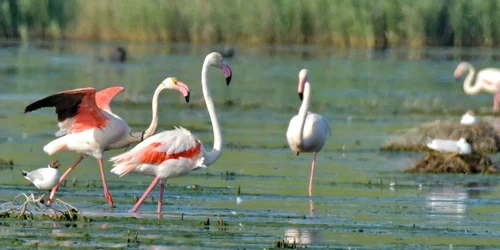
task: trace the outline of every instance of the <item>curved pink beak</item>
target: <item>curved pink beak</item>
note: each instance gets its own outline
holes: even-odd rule
[[[222,67],[221,67],[223,72],[226,79],[227,86],[228,84],[229,86],[232,76],[232,71],[229,66],[226,62],[222,61]]]
[[[186,102],[189,103],[190,97],[190,93],[189,89],[187,85],[180,81],[177,81],[177,83],[178,89],[185,98]]]
[[[306,80],[306,78],[304,77],[299,79],[298,92],[299,97],[302,102],[303,99],[303,91]]]

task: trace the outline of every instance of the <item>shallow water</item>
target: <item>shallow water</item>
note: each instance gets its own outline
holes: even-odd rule
[[[437,119],[458,119],[465,110],[472,108],[485,115],[491,115],[492,95],[484,93],[476,96],[467,96],[451,74],[460,60],[468,60],[478,68],[496,66],[497,52],[492,50],[454,50],[448,49],[371,51],[367,50],[340,51],[321,47],[237,47],[235,58],[227,59],[234,72],[232,84],[227,87],[221,73],[211,69],[209,82],[224,133],[225,152],[214,165],[182,177],[168,180],[165,195],[164,215],[158,221],[155,202],[149,199],[136,214],[128,213],[133,205],[132,197],[142,195],[152,178],[130,174],[121,178],[108,173],[108,182],[117,208],[110,209],[104,199],[97,162],[90,156],[72,172],[65,187],[58,192],[58,197],[79,208],[92,222],[64,222],[0,220],[1,242],[10,248],[61,246],[127,248],[127,232],[138,233],[138,243],[129,243],[130,248],[162,249],[195,248],[259,249],[272,247],[280,239],[295,239],[298,245],[310,248],[363,249],[466,249],[470,248],[495,249],[500,245],[500,210],[498,176],[477,175],[427,175],[403,173],[421,153],[380,153],[379,148],[393,132]],[[0,104],[3,108],[0,112],[0,157],[16,163],[0,169],[1,194],[0,203],[8,202],[19,193],[36,191],[18,172],[46,166],[50,159],[59,159],[63,171],[77,159],[76,153],[64,152],[49,157],[41,149],[52,138],[57,128],[53,109],[44,109],[28,114],[23,113],[24,106],[57,91],[88,86],[103,88],[114,85],[124,86],[127,90],[115,99],[111,108],[137,130],[144,130],[151,120],[150,99],[155,88],[165,77],[174,76],[190,86],[191,102],[186,105],[178,93],[166,91],[161,95],[159,132],[178,124],[191,130],[209,147],[213,140],[208,115],[204,106],[199,82],[201,65],[205,54],[222,46],[159,45],[153,44],[128,45],[132,60],[124,64],[98,62],[95,58],[105,56],[112,48],[113,44],[90,44],[73,42],[61,44],[36,43],[25,45],[4,43],[0,50]],[[300,104],[296,91],[298,71],[304,66],[310,70],[313,95],[312,111],[320,113],[331,120],[333,135],[318,155],[313,199],[310,203],[307,190],[311,159],[311,154],[294,155],[286,145],[285,133],[289,120],[297,111]],[[106,151],[106,160],[124,150]],[[217,226],[217,218],[222,218],[226,224]],[[208,218],[210,226],[202,225]],[[242,192],[237,199],[238,186]],[[152,193],[156,201],[157,191]]]

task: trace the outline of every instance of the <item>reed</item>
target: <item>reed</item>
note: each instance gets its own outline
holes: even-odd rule
[[[143,0],[139,1],[131,0],[0,0],[0,36],[10,38],[18,38],[22,35],[45,39],[70,39],[116,41],[164,41],[202,43],[291,44],[330,44],[343,47],[367,47],[384,48],[388,46],[407,47],[438,46],[498,46],[500,39],[500,17],[497,13],[500,9],[500,0],[421,0],[417,1],[399,0],[243,0]]]

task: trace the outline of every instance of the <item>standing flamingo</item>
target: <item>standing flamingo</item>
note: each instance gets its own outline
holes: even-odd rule
[[[478,72],[476,78],[475,84],[473,86],[472,83],[475,72],[475,68],[471,64],[467,62],[461,62],[457,67],[454,73],[455,78],[459,78],[467,71],[469,72],[464,82],[463,87],[465,93],[469,95],[475,95],[482,91],[485,91],[494,94],[493,110],[496,111],[498,110],[500,102],[500,70],[493,68],[486,68]]]
[[[30,104],[25,109],[25,113],[45,107],[55,107],[58,118],[58,125],[60,129],[55,135],[60,138],[54,140],[44,146],[43,150],[50,155],[60,150],[73,151],[81,155],[76,162],[60,177],[59,182],[52,190],[48,203],[52,202],[60,184],[75,167],[88,155],[95,157],[99,162],[105,198],[113,208],[114,203],[107,187],[102,158],[104,150],[123,148],[134,142],[139,142],[155,133],[158,120],[157,107],[159,94],[164,89],[175,89],[181,92],[188,103],[189,99],[189,89],[185,84],[172,77],[164,80],[157,88],[153,96],[152,105],[152,120],[148,129],[143,132],[133,132],[125,121],[111,111],[109,104],[116,95],[125,89],[121,87],[113,87],[102,90],[96,93],[96,89],[89,87],[60,92]]]
[[[311,98],[311,88],[309,80],[308,72],[306,69],[302,69],[299,74],[299,81],[298,90],[299,96],[302,102],[298,115],[294,116],[290,121],[288,129],[286,134],[289,146],[293,152],[297,155],[301,152],[312,152],[313,156],[309,187],[309,196],[312,197],[312,188],[316,158],[317,153],[321,150],[325,143],[328,134],[331,133],[328,120],[322,116],[308,111],[310,106]]]
[[[230,67],[225,62],[219,53],[213,52],[206,56],[202,69],[201,80],[203,94],[212,124],[214,137],[213,149],[209,152],[206,152],[199,139],[189,131],[183,128],[176,128],[173,130],[161,132],[147,139],[140,143],[131,150],[114,157],[109,160],[114,162],[114,167],[111,172],[121,176],[131,172],[135,172],[156,177],[155,178],[131,211],[136,212],[147,197],[160,181],[160,186],[158,202],[157,213],[162,213],[163,195],[166,179],[170,177],[176,177],[187,173],[199,167],[205,167],[211,165],[218,159],[221,154],[223,137],[222,139],[221,128],[216,115],[213,101],[207,85],[207,73],[210,66],[222,69],[228,86],[231,80],[232,74]]]

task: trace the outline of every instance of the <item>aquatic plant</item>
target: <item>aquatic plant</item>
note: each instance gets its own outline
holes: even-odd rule
[[[26,219],[33,220],[37,215],[41,218],[48,218],[52,220],[75,221],[79,220],[88,221],[90,220],[85,217],[75,207],[68,203],[58,199],[50,206],[47,206],[44,202],[44,195],[37,197],[32,194],[28,195],[21,193],[14,198],[13,201],[6,203],[0,205],[0,218],[13,218],[25,220]],[[24,201],[20,200],[23,196],[26,200]]]
[[[421,47],[429,45],[436,46],[497,46],[500,40],[500,18],[497,14],[500,4],[498,0],[471,1],[467,0],[417,1],[389,0],[339,0],[335,1],[325,0],[308,1],[304,0],[289,1],[283,0],[257,0],[251,1],[235,0],[228,4],[222,0],[193,0],[188,6],[184,1],[178,0],[159,1],[153,0],[136,1],[128,0],[121,1],[77,0],[39,0],[27,1],[5,0],[0,2],[0,36],[9,38],[32,37],[47,39],[63,39],[147,41],[186,41],[196,43],[215,43],[286,44],[290,43],[307,44],[332,44],[342,47],[369,47],[382,49],[392,46]]]
[[[416,161],[416,162],[413,166],[406,170],[406,172],[421,173],[458,173],[473,174],[498,173],[498,166],[494,166],[491,159],[487,156],[477,153],[467,154],[463,155],[452,153],[429,152],[424,156]]]
[[[431,139],[448,139],[457,140],[464,136],[472,140],[472,147],[475,152],[500,152],[500,138],[497,131],[487,122],[482,122],[478,124],[470,125],[461,125],[458,121],[450,120],[436,120],[408,130],[402,131],[388,139],[381,148],[381,150],[390,151],[427,151],[429,150],[426,145]]]

